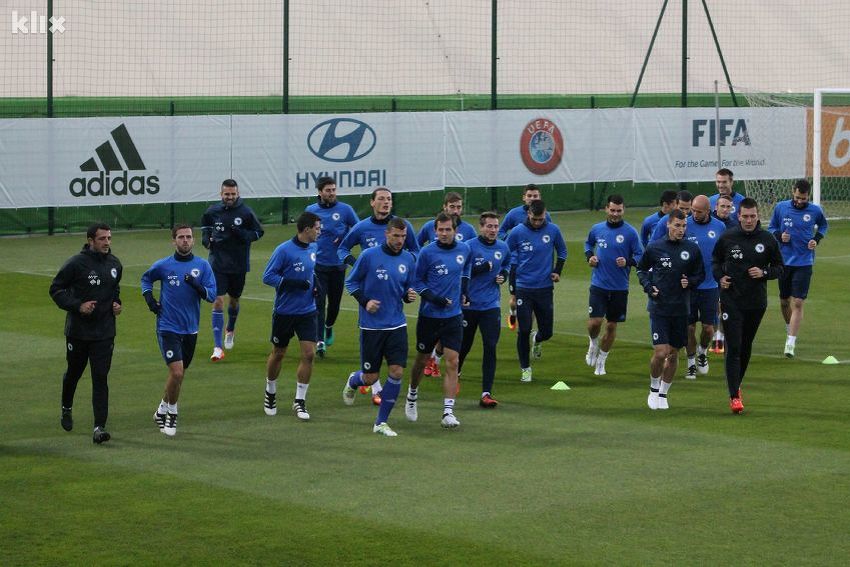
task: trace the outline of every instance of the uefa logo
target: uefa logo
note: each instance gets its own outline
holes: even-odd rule
[[[561,161],[563,153],[563,139],[560,131],[553,121],[543,118],[538,118],[529,122],[523,130],[520,140],[520,152],[523,163],[529,171],[537,175],[547,175],[557,168]]]
[[[335,118],[320,123],[311,130],[307,137],[307,144],[311,152],[322,160],[333,162],[351,162],[362,158],[373,150],[376,144],[376,135],[371,126],[359,120],[344,118]]]

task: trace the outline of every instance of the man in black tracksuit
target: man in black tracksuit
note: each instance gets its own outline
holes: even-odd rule
[[[783,271],[783,262],[778,243],[771,233],[761,228],[758,219],[758,206],[755,200],[746,197],[739,205],[738,218],[741,226],[727,229],[717,242],[712,255],[712,268],[715,279],[719,282],[726,344],[725,365],[727,384],[730,397],[730,409],[737,414],[743,411],[740,387],[748,365],[752,350],[752,344],[767,306],[766,280],[779,278]]]
[[[105,428],[108,414],[108,389],[107,378],[111,364],[116,327],[115,319],[122,311],[119,286],[122,274],[122,266],[119,260],[111,254],[111,230],[108,225],[100,223],[89,227],[87,233],[87,243],[79,253],[67,260],[53,280],[49,292],[54,302],[67,313],[65,327],[67,368],[63,378],[61,426],[68,432],[73,429],[72,408],[76,387],[86,367],[90,362],[92,381],[92,403],[94,414],[94,425],[93,442],[100,444],[111,439]]]
[[[678,351],[687,345],[688,318],[690,307],[690,290],[697,288],[705,278],[705,271],[699,247],[696,243],[685,239],[686,214],[678,209],[673,209],[669,214],[666,237],[650,242],[637,267],[638,278],[649,298],[648,307],[654,351],[650,366],[651,384],[647,404],[652,410],[665,410],[669,408],[667,397],[678,363]]]

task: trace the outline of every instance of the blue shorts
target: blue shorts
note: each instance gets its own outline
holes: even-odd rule
[[[216,287],[216,296],[220,296],[229,295],[230,297],[237,298],[241,297],[246,281],[246,272],[236,273],[230,273],[214,272]]]
[[[719,288],[698,290],[691,290],[690,301],[690,313],[688,317],[688,324],[692,325],[699,321],[704,325],[717,325],[718,306],[719,296]]]
[[[361,329],[360,340],[361,370],[365,373],[379,373],[384,358],[389,366],[395,365],[405,368],[408,356],[408,343],[407,326],[389,330],[371,330]]]
[[[588,309],[590,318],[600,318],[604,317],[610,322],[620,323],[626,320],[628,296],[628,290],[608,290],[595,286],[590,286],[589,295],[589,307]]]
[[[158,332],[158,341],[161,353],[166,363],[170,364],[174,362],[182,361],[184,370],[189,367],[193,358],[197,340],[197,334],[180,334],[162,331],[164,332]]]
[[[806,300],[809,290],[813,267],[809,265],[807,266],[784,266],[783,275],[779,280],[779,295],[781,299],[786,299],[792,297]]]
[[[317,342],[316,312],[303,315],[284,315],[273,313],[272,332],[270,340],[276,348],[286,348],[293,336],[297,334],[299,341]]]
[[[422,353],[430,353],[438,341],[445,348],[460,352],[463,338],[463,314],[445,318],[435,318],[419,315],[416,332],[417,340],[417,352]]]
[[[652,337],[652,343],[654,346],[664,344],[670,345],[672,347],[678,349],[686,347],[688,338],[687,334],[688,320],[688,316],[683,315],[677,316],[672,316],[654,315],[650,314],[650,322]]]

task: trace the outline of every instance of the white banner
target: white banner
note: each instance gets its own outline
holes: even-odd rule
[[[55,206],[82,206],[204,201],[215,195],[222,180],[231,175],[230,116],[199,116],[194,117],[146,117],[63,119],[28,119],[0,120],[0,208]]]
[[[636,161],[633,179],[637,182],[671,182],[712,180],[716,170],[724,167],[732,170],[736,179],[783,179],[804,177],[806,152],[806,108],[773,107],[769,108],[721,108],[719,124],[714,108],[683,108],[637,109],[635,113]],[[718,164],[718,146],[720,150],[720,164]]]
[[[446,166],[448,185],[470,187],[520,185],[531,183],[567,183],[626,180],[632,177],[634,156],[633,125],[632,109],[612,109],[608,110],[521,110],[486,112],[448,112],[449,149]]]
[[[720,143],[722,167],[733,169],[736,180],[805,177],[806,135],[806,110],[802,108],[723,108],[718,124],[712,107],[680,109],[535,110],[333,115],[282,115],[0,120],[0,208],[133,204],[216,200],[222,179],[236,178],[245,197],[314,196],[317,177],[329,175],[336,179],[340,194],[365,194],[382,185],[401,192],[440,189],[446,186],[475,187],[603,181],[671,182],[712,180],[717,169],[717,148]]]
[[[445,114],[436,113],[380,113],[337,116],[328,115],[233,116],[233,176],[245,190],[246,195],[261,196],[315,196],[317,178],[327,175],[335,177],[340,195],[370,193],[375,187],[386,186],[395,191],[419,191],[445,188]]]

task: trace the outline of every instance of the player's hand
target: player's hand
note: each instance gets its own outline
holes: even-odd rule
[[[753,266],[748,269],[748,274],[751,278],[756,279],[760,279],[766,276],[765,270],[759,267]]]
[[[448,307],[453,305],[453,303],[451,299],[449,298],[444,298],[444,306]]]
[[[660,291],[656,286],[652,286],[651,289],[650,293],[651,297],[655,298],[659,296],[660,292]]]
[[[598,256],[594,255],[589,258],[588,259],[588,263],[591,267],[595,267],[599,264]]]
[[[148,307],[151,312],[158,316],[163,308],[160,303],[154,299],[151,292],[146,292],[143,296]]]
[[[560,275],[554,272],[550,274],[550,277],[551,281],[556,283],[560,281]]]
[[[80,314],[85,316],[90,315],[93,313],[96,307],[97,301],[88,301],[81,304],[79,310]]]
[[[615,261],[617,266],[621,268],[626,266],[627,262],[627,261],[625,257],[617,257]]]
[[[786,230],[781,235],[781,242],[786,243],[790,242],[791,238],[791,237],[790,233]]]
[[[680,282],[683,289],[687,289],[688,285],[689,285],[689,281],[686,275],[682,274]]]
[[[503,274],[500,273],[500,274],[496,276],[495,281],[499,286],[505,282],[505,278]]]
[[[807,248],[810,250],[814,250],[817,246],[818,244],[816,240],[812,239],[810,240],[809,240],[807,244]]]
[[[368,301],[365,307],[366,311],[372,314],[376,313],[380,309],[381,301],[372,299]]]
[[[725,275],[720,278],[719,283],[721,288],[726,289],[730,288],[732,284],[732,279],[729,275]]]
[[[411,303],[415,301],[417,297],[417,293],[411,288],[410,287],[407,291],[407,299],[408,303]]]
[[[470,303],[470,302],[469,298],[465,295],[462,295],[461,299],[461,303],[462,307],[469,307]]]
[[[122,306],[121,304],[117,302],[113,302],[112,305],[112,311],[114,316],[117,316],[121,314],[122,310]]]

